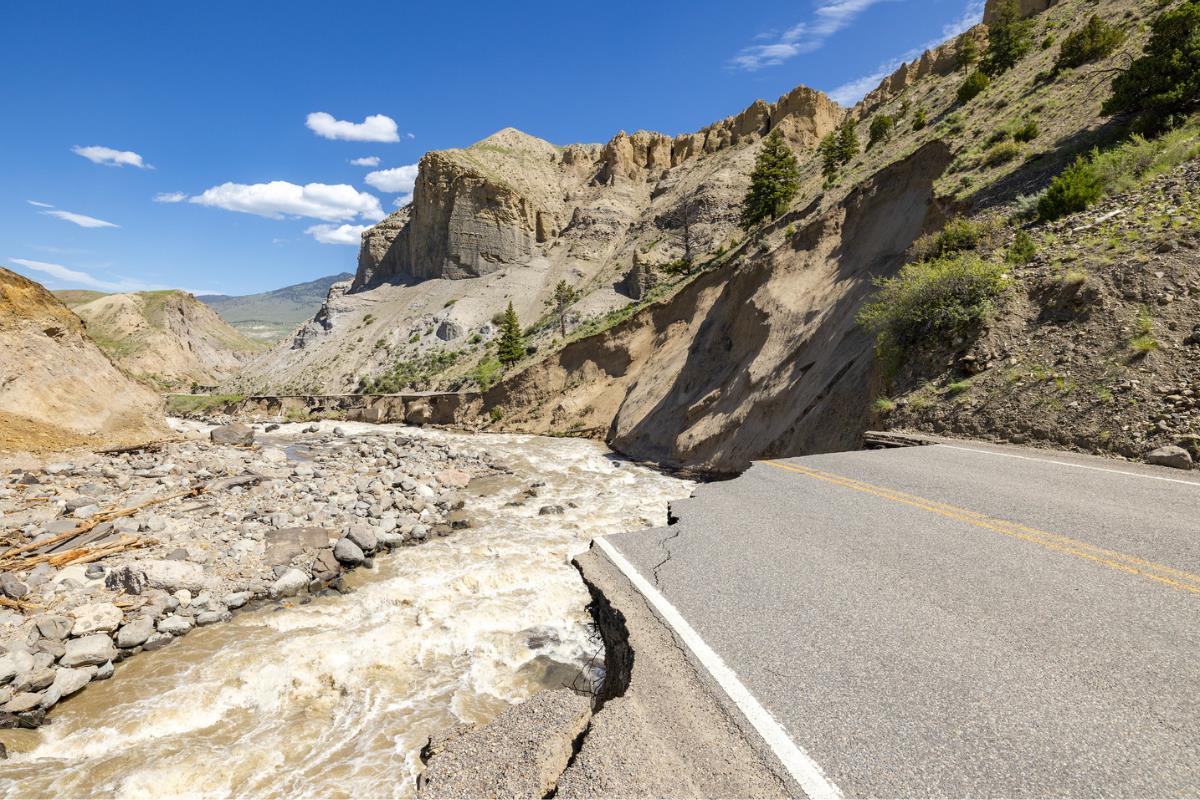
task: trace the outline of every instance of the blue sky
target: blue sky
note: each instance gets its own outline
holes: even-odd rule
[[[0,187],[0,262],[54,288],[92,288],[111,291],[177,287],[197,292],[252,293],[355,268],[358,232],[403,202],[423,151],[466,145],[510,125],[558,144],[605,141],[621,129],[687,133],[741,110],[757,98],[772,100],[802,83],[851,103],[900,62],[980,19],[983,0],[760,0],[752,2],[463,3],[305,2],[159,2],[87,3],[52,0],[6,0],[0,7],[7,68],[0,82]]]

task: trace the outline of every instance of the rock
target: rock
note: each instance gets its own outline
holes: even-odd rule
[[[294,596],[306,587],[309,581],[309,576],[301,570],[294,568],[289,568],[270,586],[270,596],[277,598]]]
[[[138,570],[144,575],[144,585],[172,592],[183,589],[195,592],[203,591],[207,585],[203,567],[193,562],[156,559],[132,562],[128,568]]]
[[[333,550],[333,555],[338,561],[352,566],[356,566],[360,564],[365,560],[365,556],[361,548],[348,538],[344,537],[337,542]]]
[[[103,578],[106,573],[106,569],[104,565],[97,563],[92,563],[87,565],[85,572],[85,578],[96,580]]]
[[[29,592],[29,587],[14,575],[8,572],[0,573],[0,591],[6,596],[13,599],[19,599],[25,597]]]
[[[54,682],[56,671],[53,667],[43,667],[17,676],[11,685],[13,693],[32,692],[44,690]]]
[[[74,624],[71,631],[72,635],[77,637],[100,632],[108,633],[116,630],[123,620],[123,613],[120,608],[110,603],[97,603],[78,606],[71,612],[74,617]]]
[[[465,488],[469,483],[471,479],[471,475],[459,469],[449,468],[436,473],[435,477],[442,486],[453,488]]]
[[[312,572],[314,576],[326,581],[334,579],[341,573],[342,567],[334,555],[333,549],[327,547],[319,550],[312,566]]]
[[[184,548],[176,548],[166,555],[166,560],[179,561],[184,561],[188,560],[189,555],[187,550]]]
[[[270,433],[280,429],[281,425],[273,423],[265,426],[265,432]]]
[[[144,651],[150,652],[166,646],[172,642],[175,638],[170,634],[166,633],[156,632],[146,641],[142,647]]]
[[[97,681],[106,680],[112,677],[116,669],[111,661],[100,666],[92,679]]]
[[[15,650],[0,657],[0,684],[8,683],[18,675],[26,673],[32,670],[34,666],[34,660],[32,655],[23,651]]]
[[[318,550],[329,545],[332,532],[326,529],[317,527],[291,527],[267,532],[263,538],[266,550],[264,556],[265,562],[269,565],[288,565],[296,557],[307,549]]]
[[[438,339],[448,342],[462,337],[466,331],[462,324],[452,319],[445,319],[437,327],[435,334]]]
[[[142,645],[148,640],[155,630],[154,620],[148,616],[139,616],[119,629],[116,639],[117,646],[123,649],[128,649]]]
[[[95,504],[91,504],[75,509],[71,514],[73,518],[80,519],[86,519],[100,512],[99,506]]]
[[[190,618],[179,615],[170,615],[159,621],[157,625],[157,630],[162,633],[166,633],[175,636],[181,636],[187,633],[194,627],[194,623]]]
[[[372,526],[358,522],[357,524],[351,525],[346,535],[347,538],[361,549],[364,554],[372,553],[378,548],[378,540],[376,532]]]
[[[233,615],[226,609],[221,608],[205,611],[197,615],[194,622],[198,626],[205,626],[230,620]]]
[[[563,514],[565,510],[563,506],[555,504],[556,505],[550,505],[542,506],[539,510],[539,516],[555,515],[559,515]]]
[[[39,704],[43,709],[48,709],[54,706],[62,699],[80,690],[91,681],[97,671],[94,667],[83,669],[61,668],[57,670],[53,683],[46,691]]]
[[[2,707],[3,711],[15,714],[26,712],[38,707],[42,698],[42,693],[38,692],[22,692],[17,694]]]
[[[64,667],[78,667],[92,665],[99,665],[118,656],[112,640],[107,634],[98,633],[67,641],[65,653],[60,660],[60,665]]]
[[[228,608],[233,609],[241,608],[253,597],[253,593],[246,591],[227,594],[221,600],[222,604]]]
[[[105,586],[115,591],[121,591],[129,595],[139,595],[147,588],[146,576],[143,572],[129,566],[124,566],[116,569],[109,571],[105,578]]]
[[[347,432],[345,428],[341,426],[335,426],[333,430],[333,435],[340,438],[343,438],[347,436]]]
[[[215,427],[210,432],[210,439],[213,444],[219,445],[248,446],[254,444],[254,430],[245,424],[238,423]]]
[[[1193,461],[1190,453],[1181,447],[1173,446],[1165,446],[1155,449],[1146,455],[1146,461],[1151,464],[1178,469],[1189,470],[1193,468]]]

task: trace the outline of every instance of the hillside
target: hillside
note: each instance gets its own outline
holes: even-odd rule
[[[413,204],[365,233],[354,285],[339,288],[294,340],[257,360],[234,385],[242,390],[398,391],[408,389],[485,389],[476,422],[497,429],[596,435],[629,455],[710,472],[735,472],[757,456],[856,447],[865,428],[883,424],[1059,444],[1132,456],[1192,434],[1192,349],[1178,349],[1192,328],[1184,318],[1140,323],[1159,295],[1111,288],[1166,283],[1177,300],[1195,279],[1191,259],[1149,270],[1164,258],[1144,252],[1149,233],[1133,227],[1122,268],[1107,253],[1088,269],[1104,307],[1104,329],[1065,328],[1036,304],[1051,274],[1106,242],[1095,235],[1071,239],[1072,227],[1097,225],[1091,216],[1064,223],[1010,218],[1037,206],[1039,194],[1080,154],[1111,147],[1126,135],[1119,121],[1101,113],[1111,77],[1143,50],[1161,1],[1027,1],[1018,6],[1027,17],[1026,43],[1008,68],[971,76],[994,44],[988,25],[980,25],[901,67],[853,109],[846,110],[802,87],[773,105],[761,103],[696,135],[621,134],[606,145],[557,147],[509,129],[466,150],[429,153],[422,161]],[[914,242],[958,218],[995,220],[993,243],[978,248],[978,261],[1009,287],[972,331],[925,338],[881,360],[875,335],[859,316],[882,282],[907,277]],[[996,379],[994,351],[1009,365],[1053,376],[1051,386],[1095,370],[1097,350],[1078,346],[1052,355],[1044,343],[1094,335],[1097,347],[1128,348],[1130,326],[1170,325],[1150,353],[1098,383],[1093,394],[1104,397],[1133,381],[1169,405],[1160,412],[1145,410],[1150,397],[1097,409],[1092,417],[1038,424],[1055,402],[1077,411],[1080,398],[1047,400],[1037,379]],[[800,161],[801,188],[785,213],[745,235],[737,226],[740,202],[764,134],[778,129]],[[1150,169],[1134,168],[1141,155],[1130,156],[1120,213],[1140,221],[1169,204],[1178,219],[1193,150],[1183,141]],[[495,363],[495,315],[511,300],[526,328],[527,357],[509,371]],[[1063,42],[1089,24],[1091,13],[1115,29],[1114,46],[1076,66],[1057,67]],[[859,149],[829,176],[815,144],[846,119],[856,123]],[[546,301],[561,279],[581,293],[565,313],[566,338]],[[1007,252],[1020,230],[1039,254],[1028,268],[1005,268]],[[1167,199],[1135,191],[1164,171],[1176,182]],[[968,76],[981,79],[978,93],[962,93]],[[1000,0],[990,0],[985,15],[995,21]],[[969,393],[957,385],[978,372]],[[867,133],[887,120],[875,142]]]
[[[261,293],[237,296],[219,295],[201,295],[196,298],[212,308],[227,322],[247,337],[266,342],[274,342],[290,334],[299,324],[312,318],[323,303],[332,284],[352,280],[353,274],[342,273]]]
[[[264,347],[232,328],[211,309],[185,291],[161,291],[103,295],[73,305],[72,309],[84,322],[88,334],[118,366],[134,377],[162,388],[189,387],[193,384],[211,385],[227,377],[239,368],[242,362]],[[77,301],[85,298],[68,295],[69,300]]]
[[[165,436],[167,432],[162,422],[162,402],[154,392],[124,376],[86,334],[81,321],[41,285],[0,267],[0,351],[5,355],[0,361],[0,449],[58,450],[71,447],[140,443]]]

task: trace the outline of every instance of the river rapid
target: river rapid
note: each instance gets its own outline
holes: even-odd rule
[[[10,759],[0,763],[0,793],[10,797],[49,796],[195,797],[228,796],[404,797],[414,795],[420,750],[431,734],[464,723],[483,723],[540,689],[594,679],[599,646],[588,627],[587,593],[569,560],[595,536],[666,524],[667,501],[689,495],[693,485],[620,460],[595,442],[516,435],[474,435],[348,424],[349,433],[393,431],[448,441],[453,448],[480,451],[513,474],[476,479],[464,493],[474,527],[378,558],[374,567],[349,574],[350,594],[270,605],[236,615],[231,622],[200,629],[160,651],[139,655],[118,666],[117,673],[55,709],[53,723],[34,731],[5,731]],[[545,506],[562,506],[562,513],[540,513]]]

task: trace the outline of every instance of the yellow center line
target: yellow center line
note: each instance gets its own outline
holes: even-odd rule
[[[820,480],[902,504],[918,508],[948,518],[1033,543],[1054,551],[1070,555],[1200,595],[1200,576],[1135,556],[1096,546],[1058,534],[987,516],[976,512],[891,489],[874,485],[836,474],[797,465],[790,465],[765,460],[764,464],[789,472]]]

